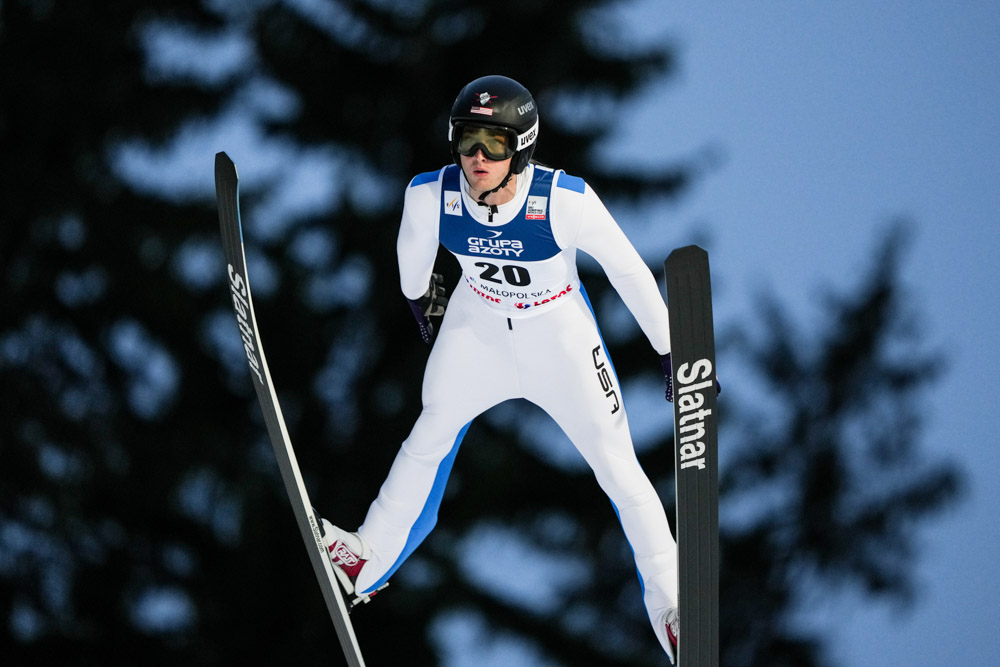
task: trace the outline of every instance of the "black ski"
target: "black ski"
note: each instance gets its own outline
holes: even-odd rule
[[[267,429],[284,484],[297,522],[348,665],[352,667],[364,667],[364,661],[338,584],[320,532],[319,522],[313,511],[295,456],[264,355],[252,303],[244,249],[238,202],[238,177],[235,165],[224,152],[218,152],[215,159],[216,192],[223,245],[227,263],[228,283],[240,333],[258,398],[262,408]]]
[[[717,667],[719,663],[719,568],[718,505],[718,424],[714,332],[708,253],[696,245],[673,250],[665,262],[667,296],[670,328],[674,402],[676,489],[680,632],[678,640],[678,667]]]

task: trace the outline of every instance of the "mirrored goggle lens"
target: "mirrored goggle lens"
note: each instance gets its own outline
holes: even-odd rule
[[[515,151],[515,140],[511,135],[495,128],[470,126],[459,127],[459,135],[457,141],[456,149],[459,154],[470,157],[475,155],[480,148],[486,157],[492,160],[503,160],[512,156]]]

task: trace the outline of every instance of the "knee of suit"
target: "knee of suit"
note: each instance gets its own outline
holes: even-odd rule
[[[424,412],[418,419],[402,446],[403,450],[409,455],[415,458],[432,461],[436,459],[442,459],[451,451],[464,424],[460,423],[455,426],[451,424],[452,420],[446,420],[435,414]]]
[[[637,461],[634,466],[610,466],[601,472],[595,471],[595,475],[600,486],[620,510],[655,502],[660,503],[659,496]]]
[[[411,437],[404,441],[401,448],[404,454],[415,461],[432,465],[436,465],[442,461],[450,452],[454,445],[455,441],[454,437],[448,440],[440,440],[428,441]]]

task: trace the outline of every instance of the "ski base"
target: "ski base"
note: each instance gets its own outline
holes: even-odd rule
[[[667,297],[671,335],[671,355],[674,395],[675,453],[678,561],[678,604],[680,616],[677,663],[679,667],[719,667],[719,570],[718,501],[718,426],[714,330],[708,253],[695,245],[674,250],[665,262]]]
[[[254,386],[262,409],[267,430],[295,518],[307,547],[309,557],[349,667],[364,667],[364,662],[342,593],[333,571],[317,516],[313,510],[290,440],[262,347],[251,296],[244,249],[238,199],[238,177],[235,164],[223,151],[215,156],[216,195],[231,298]]]

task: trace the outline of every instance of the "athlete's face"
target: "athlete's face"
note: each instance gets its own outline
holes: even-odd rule
[[[472,189],[479,192],[491,190],[499,185],[508,172],[512,158],[497,161],[491,160],[485,156],[481,150],[477,150],[473,156],[460,155],[462,169]]]

